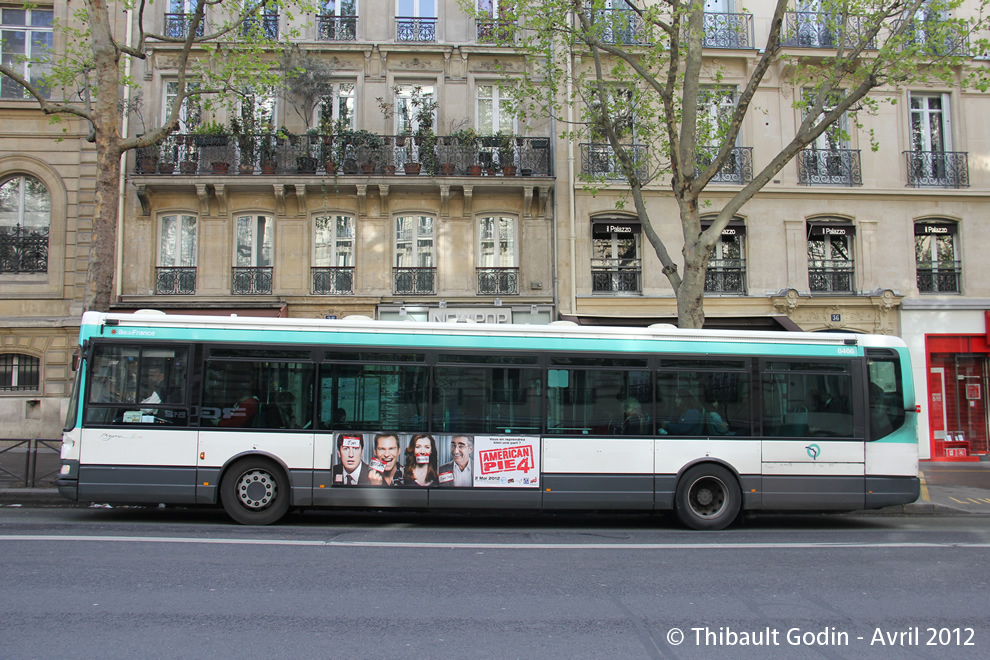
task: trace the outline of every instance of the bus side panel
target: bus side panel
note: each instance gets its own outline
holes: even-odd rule
[[[78,500],[85,501],[131,503],[195,503],[196,483],[196,469],[190,467],[142,466],[120,465],[81,465],[79,469]]]
[[[548,509],[653,509],[654,439],[544,437],[542,442],[543,482],[543,508]]]
[[[656,440],[655,459],[656,468],[654,509],[667,510],[674,508],[676,488],[679,474],[686,466],[701,461],[709,461],[729,465],[739,476],[744,508],[753,508],[760,503],[761,443],[759,439],[742,438],[734,439],[695,438],[665,438]]]
[[[900,476],[917,477],[919,472],[919,458],[917,441],[915,437],[910,437],[905,441],[899,441],[895,438],[904,438],[900,431],[890,436],[866,444],[865,452],[866,474],[882,476]],[[912,436],[914,432],[912,427],[911,432]]]
[[[843,441],[828,441],[817,437],[789,440],[763,440],[763,508],[778,510],[861,510],[865,505],[864,442],[855,440]]]

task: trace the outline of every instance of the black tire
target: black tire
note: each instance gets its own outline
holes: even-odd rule
[[[742,500],[741,491],[735,476],[727,469],[718,465],[705,464],[693,467],[687,470],[679,480],[675,494],[675,507],[678,518],[684,525],[697,530],[718,530],[726,528],[736,519],[740,511]]]
[[[239,459],[225,472],[220,488],[221,501],[225,511],[236,522],[247,525],[266,525],[274,523],[281,519],[288,511],[290,502],[289,482],[284,472],[273,460],[258,457]]]

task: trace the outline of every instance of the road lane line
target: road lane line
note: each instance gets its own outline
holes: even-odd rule
[[[728,549],[738,550],[755,549],[860,549],[867,548],[890,549],[990,548],[990,542],[983,543],[883,542],[877,543],[861,542],[735,543],[532,543],[399,542],[295,540],[287,539],[248,539],[226,538],[103,536],[73,535],[0,535],[0,541],[68,542],[153,543],[322,547],[357,548],[489,549],[590,550],[683,550]]]
[[[930,501],[929,493],[926,481],[923,473],[919,473],[919,478],[921,486],[921,494],[922,500],[927,502]]]

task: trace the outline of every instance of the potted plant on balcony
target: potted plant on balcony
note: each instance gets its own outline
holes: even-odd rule
[[[506,134],[499,131],[495,136],[499,138],[498,145],[498,156],[500,165],[504,176],[514,176],[516,173],[515,156],[515,141],[514,136],[510,133]]]
[[[218,122],[214,121],[202,124],[194,129],[194,143],[199,149],[203,160],[209,161],[215,174],[227,174],[230,167],[230,159],[227,148],[229,139],[227,128]]]
[[[279,144],[279,134],[275,131],[271,125],[266,125],[262,130],[259,136],[259,161],[262,174],[274,174],[277,169]]]
[[[250,132],[246,131],[244,126],[238,120],[236,116],[232,116],[230,120],[230,133],[238,147],[238,169],[241,174],[253,174],[258,153],[258,140],[257,136]]]
[[[355,146],[354,153],[357,162],[363,174],[374,174],[377,170],[379,165],[383,160],[382,155],[384,144],[383,137],[367,130],[362,129],[354,132],[351,142]]]

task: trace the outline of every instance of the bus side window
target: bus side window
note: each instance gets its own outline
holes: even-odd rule
[[[888,435],[902,426],[905,419],[904,397],[898,358],[895,356],[879,358],[870,356],[868,364],[869,384],[868,388],[869,404],[870,439],[875,440]]]

